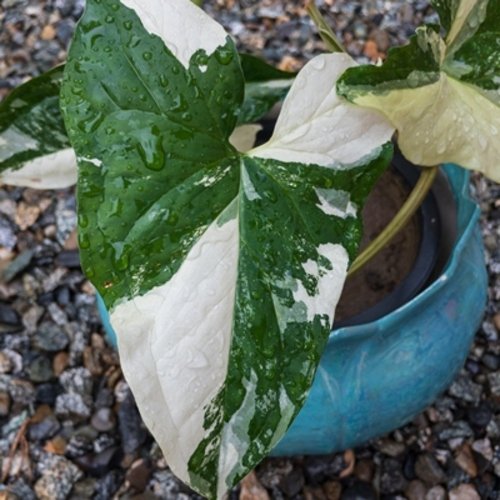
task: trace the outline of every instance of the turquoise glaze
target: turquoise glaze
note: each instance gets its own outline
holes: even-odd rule
[[[371,439],[404,425],[435,400],[450,384],[464,363],[475,333],[481,321],[486,301],[487,277],[484,262],[482,241],[478,225],[479,209],[469,196],[468,173],[462,169],[446,165],[445,171],[452,186],[457,204],[458,237],[451,256],[441,276],[430,286],[408,303],[384,317],[371,323],[338,329],[332,332],[306,403],[287,433],[273,451],[273,455],[325,454],[360,445]],[[116,337],[109,323],[109,316],[99,297],[98,305],[109,340],[115,345]]]

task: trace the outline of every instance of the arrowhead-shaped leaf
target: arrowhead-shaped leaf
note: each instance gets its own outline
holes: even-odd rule
[[[344,55],[319,56],[296,79],[269,144],[242,155],[229,142],[243,103],[244,78],[236,49],[222,28],[187,0],[154,0],[145,9],[139,1],[108,2],[89,0],[71,49],[61,95],[66,126],[79,160],[78,202],[81,256],[84,269],[104,298],[117,334],[122,367],[144,419],[176,474],[205,496],[219,497],[260,461],[280,439],[303,404],[329,332],[350,259],[355,256],[362,227],[358,214],[368,193],[390,158],[392,128],[370,111],[361,110],[335,97],[335,78],[354,62]]]
[[[495,180],[500,182],[500,168],[498,162],[500,155],[500,44],[500,0],[437,0],[433,2],[448,33],[444,41],[432,26],[419,28],[409,45],[391,50],[382,67],[368,66],[349,69],[338,83],[338,91],[354,103],[379,110],[392,122],[399,132],[399,145],[404,155],[414,163],[430,166],[446,162],[453,162],[481,172]]]
[[[66,188],[76,183],[77,177],[76,157],[68,139],[60,111],[59,96],[64,67],[62,65],[16,88],[0,105],[0,183],[43,189]],[[238,116],[238,123],[242,125],[236,129],[229,141],[240,151],[246,151],[254,145],[256,133],[260,130],[256,125],[246,125],[263,117],[275,104],[283,99],[290,87],[295,74],[281,71],[250,55],[241,54],[245,82],[245,99]]]
[[[41,76],[33,79],[14,90],[0,104],[0,182],[43,189],[68,187],[76,182],[76,159],[67,137],[59,107],[59,92],[63,71],[60,66]]]

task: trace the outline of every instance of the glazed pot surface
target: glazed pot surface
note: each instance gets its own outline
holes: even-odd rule
[[[380,319],[371,323],[334,330],[331,334],[306,403],[286,434],[273,451],[273,455],[326,454],[361,445],[410,421],[430,404],[449,386],[464,363],[474,336],[481,321],[486,303],[487,277],[484,262],[482,240],[478,225],[479,209],[469,196],[469,174],[459,167],[446,166],[445,171],[455,196],[457,208],[457,239],[445,268],[440,277],[408,303]]]

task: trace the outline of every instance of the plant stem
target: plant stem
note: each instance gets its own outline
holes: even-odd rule
[[[355,273],[369,261],[386,245],[391,241],[408,222],[418,209],[427,195],[439,170],[438,166],[428,168],[424,168],[413,190],[407,200],[396,215],[383,231],[368,245],[364,251],[360,253],[351,266],[348,272],[348,277]]]
[[[320,35],[327,47],[332,52],[346,52],[344,48],[339,40],[320,12],[315,3],[315,0],[306,0],[305,6],[309,15],[317,27]]]

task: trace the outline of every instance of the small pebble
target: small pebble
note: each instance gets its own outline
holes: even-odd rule
[[[415,465],[415,472],[418,477],[428,485],[433,486],[446,481],[446,475],[437,461],[431,453],[423,453],[418,456]]]
[[[1,391],[0,392],[0,417],[6,417],[9,413],[11,401],[11,397],[10,396],[7,392]]]
[[[407,495],[408,500],[421,500],[424,498],[427,491],[427,488],[423,482],[418,480],[412,480],[408,485],[405,491],[406,497]]]
[[[481,500],[479,495],[476,490],[472,485],[468,484],[463,484],[453,489],[449,493],[449,500]]]
[[[97,430],[101,432],[107,432],[112,430],[115,426],[115,417],[113,411],[109,408],[104,407],[97,410],[92,417],[91,422],[93,427]]]
[[[1,351],[0,352],[0,374],[6,374],[11,372],[12,368],[12,363],[10,358],[5,352]]]
[[[447,494],[445,489],[441,486],[435,486],[428,491],[425,496],[425,500],[447,500]]]

